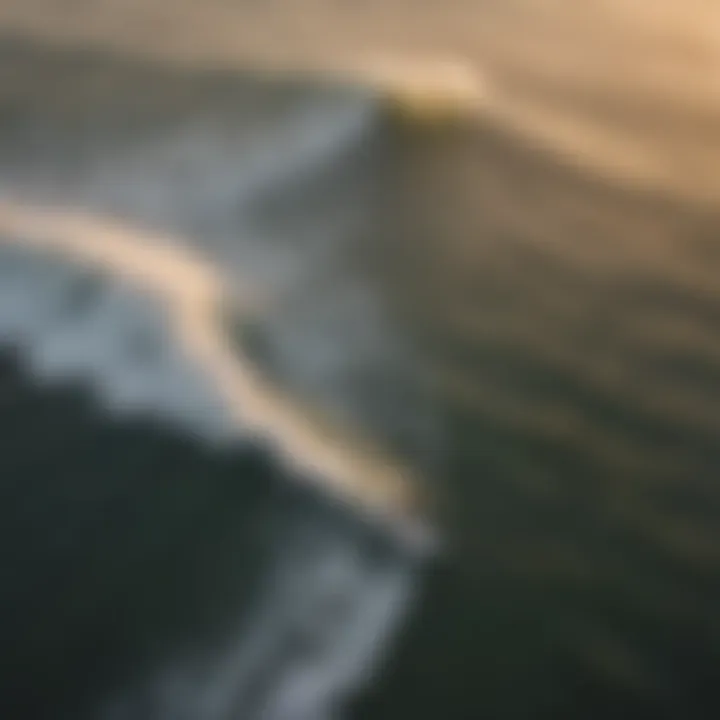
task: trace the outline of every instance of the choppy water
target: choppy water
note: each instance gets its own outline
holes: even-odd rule
[[[98,276],[74,262],[23,250],[20,228],[5,229],[0,285],[0,336],[5,347],[3,401],[7,427],[4,480],[3,699],[10,717],[185,718],[289,720],[376,718],[716,717],[718,704],[718,498],[720,373],[715,212],[606,183],[489,125],[434,136],[386,126],[374,95],[351,88],[159,69],[96,56],[59,54],[9,41],[0,50],[0,194],[10,205],[89,212],[191,248],[218,269],[229,290],[225,315],[237,349],[257,360],[276,384],[368,434],[432,485],[448,540],[443,557],[431,561],[392,526],[338,502],[329,476],[308,484],[278,461],[282,434],[258,448],[229,416],[222,387],[181,353],[163,305],[107,273],[77,300],[76,290]],[[56,379],[76,377],[72,392]],[[370,472],[357,487],[372,487]]]

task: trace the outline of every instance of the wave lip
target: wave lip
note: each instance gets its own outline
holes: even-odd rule
[[[0,231],[5,244],[53,255],[82,267],[106,273],[122,283],[140,288],[160,304],[176,343],[211,378],[239,437],[269,442],[291,472],[374,515],[393,517],[392,524],[421,544],[431,541],[413,509],[417,487],[410,471],[367,444],[330,425],[310,421],[303,407],[270,383],[238,350],[224,332],[221,322],[224,288],[217,271],[187,249],[151,234],[88,213],[37,207],[5,199],[0,204]],[[233,288],[233,307],[239,307],[237,288]],[[29,353],[37,352],[40,345],[36,343]]]

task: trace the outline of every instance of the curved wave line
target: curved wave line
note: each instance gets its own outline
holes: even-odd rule
[[[418,484],[413,481],[412,472],[345,428],[339,429],[315,420],[313,409],[305,409],[267,382],[260,371],[241,355],[221,326],[222,308],[228,299],[219,273],[202,258],[162,237],[106,216],[82,211],[39,206],[6,198],[0,201],[0,241],[25,245],[42,250],[61,253],[73,261],[99,267],[133,283],[137,283],[167,305],[174,333],[218,383],[240,432],[275,444],[282,460],[305,480],[319,484],[323,490],[384,518],[414,542],[425,543],[432,539],[421,517]],[[237,299],[233,289],[233,305],[241,314],[253,308],[252,297]]]

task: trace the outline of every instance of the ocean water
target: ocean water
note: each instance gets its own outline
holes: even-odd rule
[[[170,69],[102,54],[59,51],[7,38],[0,47],[0,323],[4,444],[2,456],[2,716],[15,718],[329,720],[340,718],[715,718],[720,660],[717,616],[720,389],[717,214],[713,209],[609,181],[490,122],[435,132],[389,123],[380,97],[365,88],[251,75]],[[209,336],[225,338],[230,365],[193,353]],[[408,526],[437,530],[442,542],[431,550]],[[242,382],[244,369],[261,368],[261,383]],[[211,299],[214,334],[205,335]]]

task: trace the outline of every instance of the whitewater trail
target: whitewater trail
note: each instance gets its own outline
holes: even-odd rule
[[[174,248],[166,241],[126,231],[105,221],[98,221],[88,217],[0,202],[0,228],[6,247],[49,251],[88,269],[100,269],[144,289],[161,301],[164,311],[158,313],[195,361],[201,365],[228,406],[227,411],[246,435],[277,441],[275,446],[297,473],[325,484],[329,490],[381,509],[393,506],[404,493],[412,493],[410,483],[390,459],[378,459],[352,450],[342,438],[334,442],[329,424],[324,433],[303,414],[303,410],[268,384],[249,362],[243,362],[220,322],[222,289],[211,267]],[[31,266],[24,277],[17,263],[4,262],[8,285],[3,316],[5,327],[0,327],[6,339],[26,345],[32,367],[58,381],[94,363],[123,375],[127,370],[119,360],[112,361],[112,351],[121,350],[122,338],[112,337],[122,330],[122,315],[132,311],[131,291],[112,292],[96,309],[107,313],[92,324],[79,329],[100,344],[105,339],[116,344],[103,354],[89,354],[84,346],[58,339],[58,328],[42,332],[52,325],[64,292],[69,303],[80,273],[49,289],[44,312],[34,308],[37,319],[45,323],[33,335],[18,310],[21,306],[18,297],[9,298],[12,291],[28,293],[28,303],[40,303],[43,296],[35,292]],[[131,408],[163,403],[151,379],[120,403]],[[105,386],[109,393],[120,378],[113,379],[106,371]],[[112,304],[124,295],[128,296],[113,314]],[[71,327],[62,329],[72,338],[79,330]],[[135,302],[135,312],[142,312],[146,304]],[[164,392],[163,399],[172,403],[172,395]]]
[[[339,717],[343,703],[361,689],[373,675],[390,638],[409,609],[408,603],[414,593],[418,558],[396,548],[380,560],[368,550],[367,539],[329,525],[310,526],[306,519],[299,519],[285,528],[263,587],[247,617],[210,653],[195,650],[186,657],[175,658],[154,676],[113,703],[101,717],[105,720],[148,718],[180,720],[225,720],[231,718],[258,720],[321,720]]]
[[[123,418],[148,418],[202,437],[209,445],[263,447],[279,462],[288,482],[307,487],[329,511],[289,510],[262,571],[264,579],[250,606],[220,638],[197,638],[189,649],[168,651],[151,671],[116,689],[94,714],[101,720],[331,720],[374,673],[389,640],[408,611],[420,568],[435,542],[413,464],[373,442],[384,427],[401,428],[413,447],[430,448],[434,431],[422,399],[413,395],[410,357],[354,263],[377,201],[382,109],[376,93],[362,88],[312,89],[253,87],[251,100],[222,116],[196,107],[167,114],[139,75],[124,103],[119,92],[87,104],[71,58],[64,86],[65,109],[12,96],[0,98],[18,118],[0,133],[0,345],[17,349],[35,382],[50,388],[80,382],[107,413]],[[413,91],[409,106],[423,122],[435,118],[421,92]],[[263,358],[249,352],[247,331],[266,348]],[[63,77],[62,52],[53,68]],[[117,70],[111,62],[105,69],[110,79]]]

